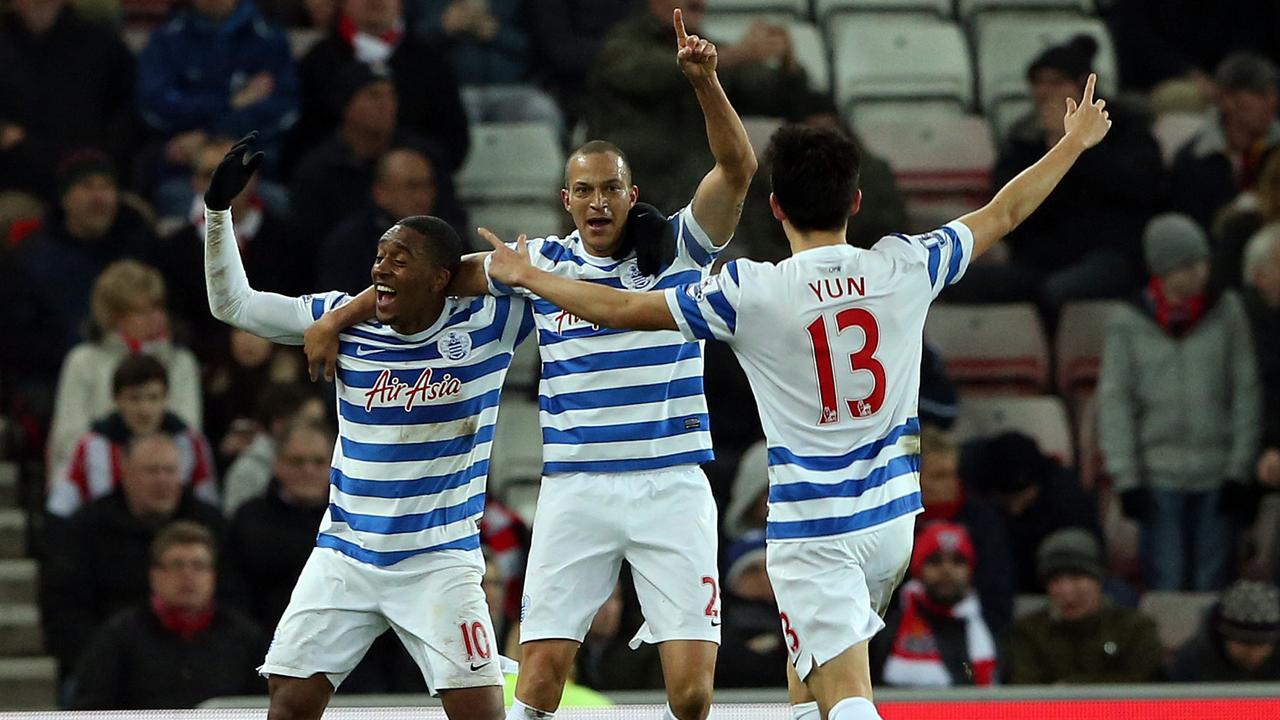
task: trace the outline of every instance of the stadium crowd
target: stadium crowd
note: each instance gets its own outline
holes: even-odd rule
[[[234,201],[235,233],[253,287],[288,294],[365,288],[377,238],[399,216],[437,214],[479,247],[455,182],[476,124],[515,121],[549,123],[565,146],[583,136],[613,141],[627,152],[644,200],[675,212],[711,165],[701,112],[672,58],[671,9],[680,4],[694,30],[715,0],[81,0],[7,0],[0,22],[0,409],[22,436],[13,458],[40,469],[33,498],[45,643],[60,664],[60,704],[95,709],[192,706],[212,696],[266,692],[255,672],[325,514],[335,421],[331,387],[309,383],[303,355],[214,321],[205,298],[202,195],[213,169],[237,137],[256,129],[268,156],[260,180]],[[1002,259],[973,266],[945,303],[1032,303],[1050,330],[1075,300],[1119,300],[1107,323],[1097,386],[1065,397],[1078,417],[1096,402],[1100,462],[1052,455],[1030,431],[961,438],[951,432],[965,399],[985,389],[948,378],[947,357],[927,351],[922,369],[920,468],[924,505],[908,576],[871,651],[877,682],[897,686],[1280,680],[1280,163],[1280,14],[1270,2],[1102,2],[1120,61],[1120,94],[1109,102],[1115,129],[1007,241]],[[725,346],[707,346],[705,376],[717,460],[705,467],[722,514],[723,641],[717,687],[784,687],[786,654],[763,558],[768,460],[746,378]],[[721,78],[739,114],[847,128],[846,109],[809,83],[786,29],[764,18],[720,52]],[[1044,50],[1024,72],[1034,108],[1004,134],[990,179],[998,188],[1062,136],[1063,98],[1080,95],[1099,43],[1083,36]],[[511,466],[491,489],[482,527],[490,608],[507,654],[517,658],[522,570],[533,516],[529,495],[507,490],[537,483],[539,466]],[[662,687],[655,647],[626,648],[641,616],[626,572],[578,653],[575,683],[599,691]],[[865,247],[885,233],[915,229],[888,158],[869,146],[861,181],[869,211],[852,222],[849,241]],[[342,692],[425,692],[416,667],[389,633],[372,649]],[[1197,632],[1170,647],[1140,601],[1150,591],[1215,593]],[[786,243],[766,208],[767,173],[761,170],[728,256],[779,261]],[[1155,114],[1171,108],[1203,111],[1204,121],[1166,163],[1152,128]],[[507,392],[531,403],[537,363],[513,370]],[[151,29],[138,53],[124,44],[123,27]],[[299,52],[289,36],[309,28],[318,38]]]

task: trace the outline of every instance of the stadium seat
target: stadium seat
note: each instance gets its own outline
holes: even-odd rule
[[[855,131],[867,146],[886,159],[893,168],[899,189],[906,193],[929,193],[986,192],[990,185],[990,171],[995,162],[996,153],[989,124],[984,118],[962,112],[957,106],[933,104],[893,115],[858,111],[858,119],[853,124]]]
[[[952,17],[952,0],[814,0],[814,16],[820,24],[825,24],[835,13],[872,11],[925,13],[943,17]]]
[[[550,191],[541,201],[474,203],[466,205],[472,228],[485,227],[493,232],[504,241],[513,242],[519,234],[524,233],[531,239],[551,235],[563,235],[566,228],[571,226],[571,219],[563,208],[548,201],[554,191]],[[489,248],[488,243],[472,231],[464,240],[478,246],[482,251]]]
[[[1048,372],[1048,345],[1035,307],[1031,303],[980,305],[963,305],[944,303],[935,305],[929,313],[925,326],[925,336],[935,347],[944,360],[948,373],[956,383],[963,385],[983,385],[1014,388],[1037,393],[1047,388]]]
[[[762,160],[769,141],[775,131],[784,124],[783,119],[774,117],[760,116],[745,116],[741,118],[753,148],[758,159]]]
[[[956,0],[956,14],[963,21],[968,21],[980,13],[992,11],[1033,10],[1045,10],[1074,11],[1080,14],[1093,14],[1096,8],[1093,0]]]
[[[978,77],[978,92],[982,108],[990,113],[999,102],[1014,98],[1026,98],[1030,95],[1025,73],[1031,62],[1046,48],[1064,43],[1079,34],[1089,34],[1098,41],[1099,49],[1094,65],[1098,73],[1098,95],[1110,97],[1119,85],[1114,47],[1106,25],[1099,19],[1073,14],[1038,12],[981,13],[973,22],[972,39],[976,50]]]
[[[1011,97],[995,101],[993,106],[984,108],[985,114],[992,124],[997,143],[1003,143],[1014,125],[1034,110],[1034,104],[1029,97]]]
[[[1019,594],[1014,596],[1013,611],[1013,615],[1014,621],[1035,613],[1048,607],[1048,596],[1044,594]]]
[[[1138,609],[1156,622],[1158,637],[1167,653],[1175,651],[1191,638],[1202,623],[1206,612],[1217,602],[1218,597],[1217,593],[1149,591],[1140,598]]]
[[[510,485],[524,481],[536,481],[541,478],[542,450],[538,403],[534,400],[514,394],[503,395],[495,428],[490,462],[489,487],[497,492]]]
[[[830,91],[830,76],[826,44],[817,27],[807,20],[789,19],[784,16],[765,16],[747,13],[708,14],[703,24],[703,30],[708,37],[716,41],[731,44],[739,42],[755,21],[762,19],[787,25],[797,63],[805,69],[811,89],[824,93]]]
[[[1097,381],[1105,337],[1105,325],[1113,310],[1122,303],[1118,301],[1081,301],[1066,304],[1062,310],[1055,340],[1056,384],[1058,391],[1065,397],[1070,397],[1078,391],[1092,388]]]
[[[486,123],[471,125],[471,150],[457,177],[458,194],[465,201],[505,201],[517,199],[544,201],[555,195],[562,185],[565,156],[553,127],[544,123],[517,122],[513,123]]]
[[[1162,159],[1167,167],[1171,167],[1177,153],[1199,130],[1206,123],[1206,116],[1201,113],[1176,112],[1162,114],[1157,117],[1152,128],[1155,137],[1160,147]]]
[[[1065,466],[1074,466],[1073,442],[1066,409],[1061,399],[1054,396],[991,396],[991,397],[962,397],[953,433],[959,441],[988,437],[1009,431],[1016,431],[1035,439],[1042,452],[1056,459]]]
[[[1093,393],[1086,394],[1076,403],[1074,412],[1079,475],[1082,487],[1091,493],[1105,475],[1105,467],[1099,441],[1097,396]]]
[[[870,100],[908,100],[951,99],[966,107],[971,106],[974,94],[973,75],[967,43],[958,25],[943,19],[880,13],[837,14],[828,24],[828,36],[833,58],[833,86],[838,109],[845,113],[852,103]]]
[[[707,0],[708,19],[714,14],[744,12],[755,13],[783,11],[798,17],[807,17],[809,13],[809,0]]]

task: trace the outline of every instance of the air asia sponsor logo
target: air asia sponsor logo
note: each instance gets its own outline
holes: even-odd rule
[[[389,369],[382,370],[374,384],[366,393],[366,411],[371,411],[375,406],[382,407],[403,405],[405,412],[411,411],[414,406],[447,397],[461,395],[462,381],[445,372],[437,379],[432,368],[427,368],[422,371],[415,383],[411,385],[393,376]]]
[[[585,327],[589,327],[595,331],[600,330],[600,325],[589,323],[576,315],[564,310],[560,310],[555,317],[556,330],[557,334],[562,334],[567,330],[571,330]]]

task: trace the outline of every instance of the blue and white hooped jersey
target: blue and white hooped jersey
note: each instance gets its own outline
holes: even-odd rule
[[[713,459],[703,381],[702,343],[686,339],[674,331],[646,332],[600,328],[523,289],[513,289],[490,280],[490,291],[499,295],[520,294],[532,300],[542,364],[539,404],[543,444],[544,473],[637,471],[704,463]],[[619,261],[591,256],[584,250],[577,231],[563,238],[552,236],[527,242],[531,261],[536,267],[569,278],[637,291],[663,290],[701,281],[724,246],[715,246],[695,220],[690,205],[669,218],[678,249],[674,262],[655,277],[640,275],[634,257]]]
[[[516,345],[533,329],[527,303],[519,298],[449,298],[437,323],[422,332],[407,337],[371,320],[341,331],[336,381],[340,436],[333,455],[329,507],[318,532],[317,546],[331,548],[366,563],[385,567],[424,552],[479,548],[478,522],[483,512],[491,446],[502,384]],[[350,299],[345,293],[334,293],[298,298],[299,308],[311,321]]]
[[[719,339],[730,343],[750,381],[767,439],[770,488],[767,539],[772,542],[807,540],[869,531],[896,518],[920,512],[918,403],[923,326],[930,303],[943,289],[961,278],[972,254],[973,235],[963,223],[955,222],[920,236],[893,235],[881,239],[870,251],[844,245],[809,249],[775,265],[744,260],[728,262],[719,274],[702,282],[667,290],[667,304],[686,339]]]

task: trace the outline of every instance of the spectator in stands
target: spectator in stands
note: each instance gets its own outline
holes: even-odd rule
[[[920,432],[920,484],[924,512],[917,517],[917,535],[937,521],[956,524],[966,529],[966,539],[974,553],[976,567],[972,569],[972,583],[979,597],[986,624],[998,635],[1011,620],[1016,579],[1004,519],[998,510],[987,501],[964,487],[959,474],[959,452],[950,436],[935,428],[926,426]]]
[[[1032,301],[1040,304],[1046,317],[1053,321],[1064,304],[1073,300],[1124,297],[1139,283],[1141,259],[1137,241],[1147,220],[1155,213],[1165,177],[1159,147],[1149,128],[1149,119],[1120,101],[1109,98],[1107,108],[1113,124],[1110,134],[1084,162],[1074,165],[1046,201],[1007,238],[1011,263],[975,266],[950,297],[962,301]],[[1081,95],[1088,75],[1093,72],[1098,43],[1089,35],[1078,36],[1065,45],[1047,48],[1028,66],[1027,77],[1035,108],[1010,129],[992,173],[993,187],[999,188],[1038,159],[1063,136],[1064,99]],[[1089,218],[1087,231],[1080,230],[1081,217]]]
[[[160,433],[132,438],[122,460],[124,474],[118,490],[90,503],[77,512],[67,525],[50,526],[46,539],[46,553],[41,570],[41,617],[48,649],[59,660],[64,674],[72,671],[84,647],[101,623],[123,608],[146,599],[149,548],[159,530],[174,520],[191,520],[219,533],[222,522],[218,509],[196,499],[182,484],[180,449],[170,436]]]
[[[642,7],[642,0],[613,0],[609,2],[594,0],[539,0],[528,4],[529,19],[534,49],[540,67],[547,72],[561,109],[571,127],[581,113],[586,89],[587,73],[599,52],[604,38],[613,26]]]
[[[764,529],[751,529],[727,546],[725,557],[720,613],[723,620],[721,648],[716,668],[715,686],[720,687],[782,687],[786,685],[785,667],[787,655],[784,636],[778,631],[778,609],[774,593],[766,571],[766,543]]]
[[[165,299],[166,289],[160,272],[135,260],[120,260],[107,267],[93,284],[91,303],[94,338],[73,348],[62,365],[58,383],[49,445],[48,464],[54,470],[61,470],[70,459],[75,444],[92,422],[110,413],[117,398],[112,376],[121,362],[132,355],[145,354],[158,360],[167,372],[167,407],[180,423],[198,432],[202,426],[200,371],[194,355],[171,340]]]
[[[750,532],[766,529],[768,486],[767,444],[762,438],[750,446],[740,458],[730,491],[730,501],[724,516],[724,535],[734,541]]]
[[[897,602],[885,618],[886,627],[874,637],[870,650],[874,681],[888,685],[913,687],[992,686],[997,678],[996,645],[992,631],[984,620],[981,603],[971,583],[976,559],[973,544],[964,526],[946,522],[932,522],[916,538],[910,565],[910,580],[900,588]]]
[[[447,166],[437,160],[444,152],[431,143],[397,127],[398,94],[389,71],[383,65],[369,65],[352,61],[337,72],[333,81],[338,106],[343,108],[341,124],[330,138],[310,151],[302,160],[294,174],[291,191],[293,213],[306,236],[318,243],[332,232],[338,223],[362,209],[368,201],[378,160],[394,148],[412,148],[433,159],[432,168]],[[438,215],[456,218],[465,216],[455,196],[450,175],[438,172],[434,177],[437,188],[436,203]],[[378,237],[374,236],[369,238],[371,245]]]
[[[177,521],[162,530],[151,545],[149,577],[150,598],[116,614],[93,636],[76,669],[72,708],[78,710],[133,710],[153,708],[192,708],[208,699],[221,696],[265,694],[266,683],[254,670],[266,649],[267,637],[259,627],[237,611],[216,605],[214,599],[217,582],[217,545],[211,531],[195,522]]]
[[[213,319],[209,311],[203,269],[204,231],[203,196],[214,170],[234,142],[226,138],[214,138],[206,142],[194,155],[190,182],[194,200],[186,215],[186,222],[167,236],[162,244],[160,266],[172,290],[171,304],[177,317],[187,324],[197,355],[207,363],[226,352],[215,340],[225,337],[224,325]],[[241,194],[231,201],[236,235],[249,281],[254,287],[291,296],[301,295],[314,287],[314,251],[296,229],[291,220],[265,203],[259,193],[256,174]]]
[[[1280,121],[1275,117],[1280,103],[1280,72],[1270,60],[1256,54],[1240,53],[1228,57],[1219,64],[1214,78],[1217,88],[1216,111],[1205,124],[1177,153],[1172,170],[1171,183],[1171,202],[1175,209],[1190,216],[1206,230],[1211,228],[1222,210],[1230,205],[1239,193],[1256,188],[1261,170],[1280,142]]]
[[[1255,191],[1245,191],[1239,194],[1229,206],[1220,211],[1211,233],[1213,249],[1213,255],[1210,265],[1210,286],[1215,289],[1230,288],[1238,289],[1242,287],[1242,280],[1247,281],[1242,271],[1245,249],[1250,239],[1266,225],[1280,221],[1280,153],[1272,153],[1261,171]]]
[[[947,374],[944,361],[934,348],[926,342],[922,349],[920,398],[918,408],[922,425],[931,425],[944,430],[950,429],[954,423],[959,411],[959,398],[954,384]]]
[[[462,96],[471,123],[528,121],[549,123],[555,127],[558,137],[566,136],[563,117],[553,98],[532,84],[532,47],[525,16],[528,3],[524,0],[413,0],[410,10],[415,20],[417,33],[426,42],[446,49],[462,86]]]
[[[390,70],[399,101],[397,110],[399,127],[435,143],[440,149],[441,172],[455,173],[461,166],[469,146],[467,119],[460,96],[458,82],[448,56],[436,47],[407,32],[402,17],[401,0],[344,0],[339,18],[328,35],[312,46],[299,65],[302,99],[302,115],[291,142],[300,148],[310,148],[326,139],[339,124],[343,108],[334,104],[332,84],[335,73],[352,60],[368,64],[385,64]]]
[[[240,137],[255,129],[259,132],[259,146],[268,152],[271,164],[278,161],[278,151],[285,132],[298,120],[298,82],[292,53],[284,32],[264,20],[252,0],[192,0],[191,6],[178,10],[167,23],[156,28],[139,57],[138,107],[148,126],[164,140],[157,204],[161,216],[185,216],[191,203],[190,166],[210,136]]]
[[[1014,591],[1018,593],[1035,593],[1040,587],[1035,549],[1052,533],[1063,528],[1080,526],[1097,531],[1095,504],[1084,492],[1076,478],[1055,460],[1043,454],[1034,439],[1017,432],[1011,431],[972,444],[962,453],[961,474],[967,488],[976,489],[996,507],[1002,517],[1013,562]]]
[[[685,27],[690,34],[699,33],[706,6],[705,0],[647,0],[646,8],[616,25],[608,34],[588,74],[588,97],[585,117],[589,137],[610,141],[626,150],[642,199],[667,212],[676,212],[692,195],[712,160],[704,140],[705,122],[696,97],[684,88],[687,82],[670,56],[675,39],[672,21],[673,8],[682,7]],[[762,22],[753,27],[742,41],[732,46],[718,46],[717,74],[735,108],[742,115],[764,115],[797,120],[808,116],[815,103],[802,67],[797,63],[786,28]]]
[[[320,246],[318,263],[318,286],[357,294],[371,284],[370,273],[376,253],[376,239],[401,218],[416,215],[438,215],[436,208],[437,188],[433,164],[427,156],[411,148],[395,148],[380,157],[375,166],[370,200],[365,207],[338,224]],[[445,217],[448,222],[465,233],[465,218]]]
[[[1169,680],[1187,682],[1280,682],[1280,653],[1276,652],[1280,636],[1280,590],[1271,584],[1252,580],[1240,580],[1229,587],[1207,616],[1196,634],[1180,648],[1170,663],[1167,673]]]
[[[1245,309],[1252,327],[1260,380],[1263,392],[1262,448],[1255,474],[1262,487],[1274,489],[1280,488],[1280,221],[1266,226],[1249,241],[1244,254],[1244,288],[1242,292]]]
[[[148,354],[125,356],[116,368],[111,383],[114,411],[96,420],[75,444],[68,461],[50,474],[46,510],[49,515],[67,519],[85,505],[115,491],[121,484],[123,468],[121,460],[132,438],[160,433],[170,436],[180,452],[180,480],[198,499],[211,504],[218,503],[218,489],[213,462],[213,454],[205,437],[166,408],[169,391],[168,373],[162,363]]]
[[[24,239],[10,258],[8,276],[0,284],[0,299],[7,311],[0,315],[4,337],[23,340],[0,344],[13,380],[29,391],[34,383],[51,387],[66,352],[82,339],[81,329],[90,312],[90,292],[98,275],[112,262],[126,257],[150,262],[155,252],[155,238],[140,214],[121,202],[114,166],[103,152],[85,149],[71,154],[59,166],[60,204],[44,218],[42,227]],[[72,443],[84,426],[69,435]],[[104,402],[100,412],[110,405]]]
[[[1093,533],[1082,528],[1069,528],[1057,532],[1045,539],[1037,553],[1040,573],[1049,597],[1049,607],[1015,621],[1010,640],[1007,662],[1010,683],[1018,684],[1138,683],[1158,679],[1163,654],[1153,621],[1135,611],[1114,606],[1102,593],[1103,569],[1099,544]]]
[[[332,428],[304,419],[292,423],[282,434],[281,450],[274,460],[272,478],[265,494],[249,500],[239,507],[229,525],[225,547],[225,563],[240,585],[234,589],[241,593],[253,619],[262,627],[274,629],[287,605],[297,579],[315,545],[316,532],[328,506],[330,464],[333,454],[335,436]]]
[[[222,510],[230,518],[246,503],[267,494],[277,457],[277,450],[290,426],[297,424],[315,424],[323,422],[326,416],[324,401],[307,386],[296,382],[277,384],[268,381],[257,384],[250,397],[256,404],[254,418],[248,421],[252,428],[237,428],[233,422],[231,433],[245,432],[250,435],[228,470],[225,476]]]
[[[76,148],[90,145],[106,148],[118,164],[129,158],[137,128],[132,102],[136,74],[134,58],[114,30],[84,21],[62,0],[14,0],[11,11],[0,15],[0,190],[22,189],[56,201],[58,159]]]
[[[1099,385],[1100,444],[1125,515],[1139,522],[1141,555],[1149,590],[1221,590],[1228,578],[1237,528],[1249,519],[1255,503],[1250,482],[1260,438],[1261,398],[1249,322],[1239,296],[1232,290],[1216,296],[1206,293],[1208,246],[1204,232],[1187,216],[1166,213],[1150,221],[1142,240],[1152,281],[1133,303],[1117,308],[1108,320]]]

